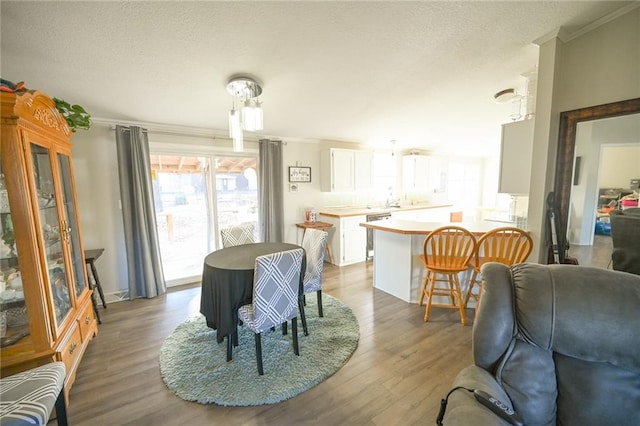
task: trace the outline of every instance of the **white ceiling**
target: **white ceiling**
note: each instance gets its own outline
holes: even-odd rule
[[[512,105],[494,103],[493,94],[510,86],[522,91],[526,82],[522,75],[536,68],[538,47],[531,42],[560,28],[570,33],[633,2],[623,1],[479,2],[475,1],[371,2],[256,2],[15,2],[1,0],[1,77],[84,106],[95,118],[205,128],[225,135],[231,99],[224,88],[231,75],[250,74],[262,83],[265,129],[261,134],[288,140],[334,140],[358,142],[389,149],[391,140],[397,140],[396,148],[417,148],[468,155],[495,155],[499,152],[500,124],[509,121]]]

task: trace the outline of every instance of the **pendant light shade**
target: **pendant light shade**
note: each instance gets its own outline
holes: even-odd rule
[[[258,131],[263,129],[263,111],[258,97],[262,92],[262,87],[252,79],[248,77],[238,77],[231,79],[227,85],[227,90],[233,97],[233,106],[229,113],[229,134],[233,141],[234,151],[238,152],[243,150],[243,130],[250,131]],[[240,112],[236,109],[236,105],[242,105]]]

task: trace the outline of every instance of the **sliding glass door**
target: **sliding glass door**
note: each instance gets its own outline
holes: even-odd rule
[[[247,223],[254,224],[257,239],[258,225],[256,157],[243,156],[189,155],[159,153],[152,151],[151,162],[157,225],[160,242],[163,272],[168,286],[200,281],[204,257],[221,246],[219,228]]]
[[[215,157],[215,183],[216,214],[218,229],[244,224],[252,224],[254,228],[254,235],[256,242],[258,238],[258,206],[256,157]],[[216,239],[218,246],[222,246],[218,231]]]

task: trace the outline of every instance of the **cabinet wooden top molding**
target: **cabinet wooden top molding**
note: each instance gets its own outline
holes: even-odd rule
[[[2,117],[3,124],[8,124],[6,121],[15,123],[19,119],[23,126],[47,132],[52,137],[59,139],[69,139],[71,135],[71,130],[66,121],[58,111],[53,100],[41,91],[23,91],[23,92],[9,93],[5,92],[1,93]]]

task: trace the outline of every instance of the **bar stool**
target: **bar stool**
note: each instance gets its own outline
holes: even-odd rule
[[[85,263],[90,267],[87,270],[87,280],[90,289],[96,288],[98,292],[104,309],[108,308],[107,307],[104,295],[98,274],[94,262],[101,256],[105,249],[101,248],[97,249],[84,250]],[[92,302],[98,323],[101,324],[101,320],[99,315],[95,298],[95,293],[92,296]],[[92,280],[94,284],[92,287]]]
[[[0,379],[0,398],[2,402],[1,423],[19,426],[24,425],[46,425],[55,405],[58,426],[68,426],[64,385],[66,370],[64,362],[58,361],[41,366]]]
[[[301,223],[296,223],[296,226],[303,229],[303,233],[302,237],[304,240],[304,235],[307,229],[309,228],[321,230],[329,233],[329,229],[333,227],[333,224],[324,222],[305,222]],[[328,240],[325,246],[326,258],[329,262],[329,263],[334,264],[329,241]]]

